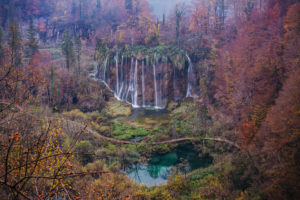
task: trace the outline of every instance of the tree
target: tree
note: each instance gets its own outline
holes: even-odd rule
[[[40,39],[45,43],[47,39],[47,28],[45,23],[44,20],[42,20],[39,25],[39,27]]]
[[[125,0],[125,8],[128,10],[132,10],[133,6],[133,1],[131,0]]]
[[[75,50],[77,59],[78,69],[78,73],[80,76],[80,70],[81,72],[80,66],[81,54],[82,46],[80,37],[77,37],[75,41]]]
[[[258,162],[260,162],[259,158],[264,158],[261,166],[265,178],[272,179],[270,183],[266,185],[269,197],[269,199],[298,199],[300,195],[299,188],[300,184],[299,181],[299,173],[300,168],[299,165],[300,161],[299,154],[299,145],[300,139],[299,135],[300,127],[300,78],[299,80],[300,72],[299,68],[288,74],[288,78],[285,83],[282,90],[280,92],[275,104],[270,111],[267,116],[258,135],[258,140],[262,143],[261,148],[258,146],[257,157]]]
[[[176,35],[176,42],[179,47],[180,44],[180,38],[181,22],[183,17],[185,13],[186,8],[185,5],[186,4],[176,4],[175,9],[175,13],[176,27],[176,31],[175,29]]]
[[[74,54],[73,43],[71,39],[70,31],[68,30],[67,30],[63,33],[62,44],[62,51],[65,57],[66,61],[66,68],[69,70],[71,66],[73,58],[74,58]]]
[[[19,26],[16,21],[9,26],[8,40],[8,44],[10,48],[10,56],[11,62],[10,64],[14,66],[20,66],[22,61],[22,41],[21,34],[19,28]]]
[[[97,0],[97,8],[100,9],[101,9],[101,0]]]
[[[1,22],[1,26],[4,27],[5,27],[9,14],[9,5],[10,1],[8,0],[0,0],[1,7],[0,8]]]
[[[148,34],[148,35],[145,39],[145,43],[150,46],[158,46],[159,44],[160,35],[159,32],[159,24],[157,28],[156,25],[153,25],[153,28],[149,29]]]
[[[50,74],[50,102],[52,102],[53,104],[54,100],[54,95],[55,91],[54,84],[54,69],[53,65],[51,65]]]
[[[3,64],[4,56],[3,39],[3,32],[1,26],[0,29],[0,66]]]
[[[166,23],[166,14],[164,12],[163,17],[162,25],[165,25]]]
[[[218,0],[216,3],[215,8],[216,14],[215,12],[216,18],[216,23],[217,27],[215,28],[221,29],[223,28],[225,21],[225,4],[224,0]]]
[[[190,29],[193,33],[197,33],[198,34],[203,32],[206,34],[208,33],[209,23],[209,18],[210,12],[209,14],[210,9],[205,5],[204,6],[202,1],[198,1],[194,3],[194,9],[191,16],[190,21]]]
[[[29,27],[27,31],[27,35],[26,52],[26,57],[31,58],[32,58],[32,57],[38,49],[38,45],[37,42],[38,44],[36,37],[35,38],[36,32],[35,28],[33,24],[33,20],[31,18],[30,20]]]
[[[87,15],[87,0],[79,0],[79,6],[80,20],[84,19]]]

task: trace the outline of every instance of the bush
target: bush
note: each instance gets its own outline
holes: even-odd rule
[[[140,137],[145,136],[149,133],[148,132],[146,129],[139,127],[127,126],[120,123],[115,123],[114,126],[113,135],[118,139],[129,139],[140,136]]]
[[[76,152],[80,153],[79,154],[78,158],[84,165],[90,162],[92,162],[92,155],[90,155],[94,153],[94,148],[92,144],[88,141],[80,141],[75,147]]]

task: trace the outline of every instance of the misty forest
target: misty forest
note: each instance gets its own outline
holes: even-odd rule
[[[0,199],[7,200],[227,200],[300,200],[300,0],[0,0]]]

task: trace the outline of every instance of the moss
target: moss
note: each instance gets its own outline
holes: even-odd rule
[[[146,46],[142,45],[140,45],[109,51],[107,49],[100,45],[98,49],[96,49],[96,51],[95,55],[97,55],[98,61],[99,61],[103,62],[105,57],[109,57],[110,62],[113,62],[114,56],[118,53],[119,55],[123,55],[126,58],[134,57],[138,59],[139,60],[146,60],[146,65],[151,65],[155,62],[154,57],[156,54],[156,59],[160,62],[167,62],[171,63],[180,70],[184,69],[186,65],[185,66],[186,60],[186,56],[187,52],[177,47],[173,46],[161,45],[154,47],[150,48]]]
[[[176,109],[179,105],[179,103],[178,102],[170,101],[168,104],[166,109],[169,111],[172,111]]]
[[[148,131],[140,127],[127,126],[120,123],[116,123],[114,124],[113,133],[114,137],[118,139],[130,139],[136,137],[142,137],[147,135],[148,133]]]
[[[131,114],[132,108],[132,107],[128,105],[123,102],[115,100],[108,103],[106,108],[104,109],[103,113],[109,117],[116,117],[123,116],[127,117]]]

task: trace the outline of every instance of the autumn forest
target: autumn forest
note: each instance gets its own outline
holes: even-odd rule
[[[0,200],[70,200],[75,199],[92,200],[300,200],[300,0],[0,0]]]

